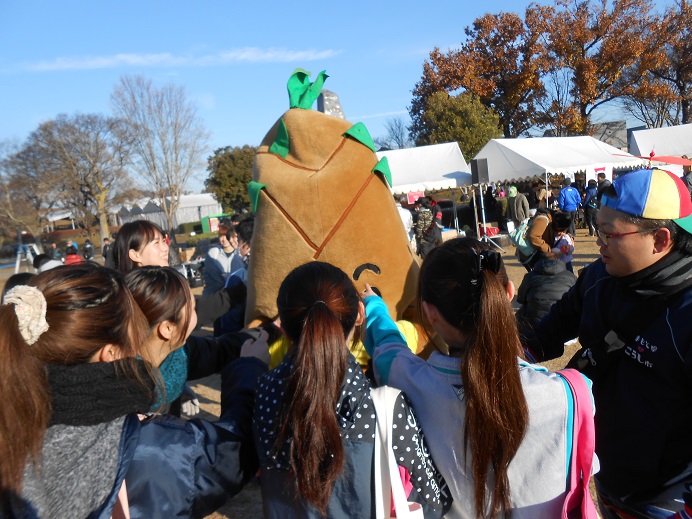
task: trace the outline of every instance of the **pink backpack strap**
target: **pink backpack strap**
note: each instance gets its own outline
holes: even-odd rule
[[[563,506],[562,519],[580,517],[586,519],[594,519],[598,517],[595,505],[589,491],[589,484],[593,463],[595,448],[595,437],[592,394],[589,385],[581,373],[573,369],[565,369],[557,372],[569,383],[573,398],[574,408],[571,461],[569,473],[570,477],[570,486]]]

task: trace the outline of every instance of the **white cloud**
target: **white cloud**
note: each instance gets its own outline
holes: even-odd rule
[[[279,48],[264,49],[253,47],[233,49],[213,54],[199,55],[176,55],[169,53],[141,54],[118,54],[107,56],[61,57],[49,61],[42,61],[31,63],[26,63],[21,67],[25,70],[41,72],[53,71],[100,69],[128,67],[190,67],[217,66],[238,63],[276,63],[299,62],[322,60],[336,56],[340,51],[328,49],[324,50],[307,49],[303,50],[294,50]]]

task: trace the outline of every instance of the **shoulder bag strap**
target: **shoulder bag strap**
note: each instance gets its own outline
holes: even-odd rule
[[[589,483],[593,465],[595,446],[595,437],[592,396],[590,389],[583,375],[574,369],[565,369],[557,372],[568,382],[573,397],[574,409],[572,440],[572,449],[570,461],[570,484],[568,493],[563,506],[563,518],[570,517],[574,514],[582,514],[576,516],[588,519],[597,518],[596,508],[589,492]]]
[[[391,517],[389,513],[391,501],[393,497],[397,519],[414,519],[422,516],[422,511],[418,505],[414,511],[409,507],[392,446],[392,431],[394,407],[400,390],[387,386],[371,389],[371,395],[375,409],[376,419],[375,450],[376,519]]]
[[[383,444],[386,445],[386,438],[383,442],[382,434],[387,435],[387,430],[384,422],[381,418],[386,412],[386,406],[381,388],[371,388],[370,392],[375,410],[376,418],[375,430],[374,461],[375,499],[375,515],[376,519],[385,519],[389,517],[390,498],[391,490],[391,484],[387,461]]]

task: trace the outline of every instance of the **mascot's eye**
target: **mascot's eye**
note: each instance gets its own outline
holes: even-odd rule
[[[352,278],[357,281],[364,270],[369,270],[379,275],[381,272],[380,268],[376,265],[371,263],[367,263],[361,265],[355,269]]]
[[[365,270],[369,270],[373,272],[378,275],[381,274],[381,269],[376,265],[371,263],[367,263],[361,265],[355,269],[352,277],[356,282],[360,276]],[[378,296],[382,297],[381,292],[377,287],[371,285],[371,288]]]

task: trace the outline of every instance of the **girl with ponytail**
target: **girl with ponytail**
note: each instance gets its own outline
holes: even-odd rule
[[[90,263],[51,269],[8,291],[0,304],[0,412],[0,517],[140,518],[204,517],[223,504],[230,495],[237,493],[257,469],[250,427],[255,383],[267,365],[253,356],[268,357],[267,346],[260,341],[244,344],[241,357],[222,370],[221,418],[216,422],[144,416],[155,400],[161,383],[158,367],[170,348],[179,348],[194,325],[194,302],[185,279],[170,269],[146,270],[131,282],[141,290],[147,283],[166,282],[162,292],[155,287],[142,291],[157,299],[163,309],[170,309],[158,327],[162,340],[152,340],[150,326],[121,275],[117,271]]]
[[[323,262],[311,262],[296,268],[284,280],[278,292],[277,305],[282,329],[293,345],[281,364],[260,379],[255,407],[254,428],[255,442],[260,461],[264,517],[288,519],[296,517],[323,518],[374,517],[374,495],[373,464],[375,415],[369,391],[371,386],[347,348],[363,320],[364,306],[350,278],[338,268]],[[397,464],[415,483],[408,500],[420,502],[427,517],[440,517],[449,506],[444,483],[429,457],[421,432],[404,396],[400,395],[396,405],[402,408],[395,421],[401,432],[394,441],[395,448],[402,455]]]
[[[419,304],[427,320],[442,341],[436,341],[437,348],[426,361],[412,354],[389,317],[383,302],[367,288],[364,294],[367,319],[366,349],[373,357],[376,377],[379,382],[401,389],[410,399],[426,432],[430,450],[449,486],[454,503],[447,517],[464,518],[526,517],[534,519],[559,517],[567,488],[570,432],[565,429],[572,411],[568,408],[565,385],[559,377],[523,360],[516,324],[510,302],[514,294],[514,286],[508,278],[500,255],[483,243],[471,238],[458,238],[447,242],[431,251],[422,264],[419,280]]]

